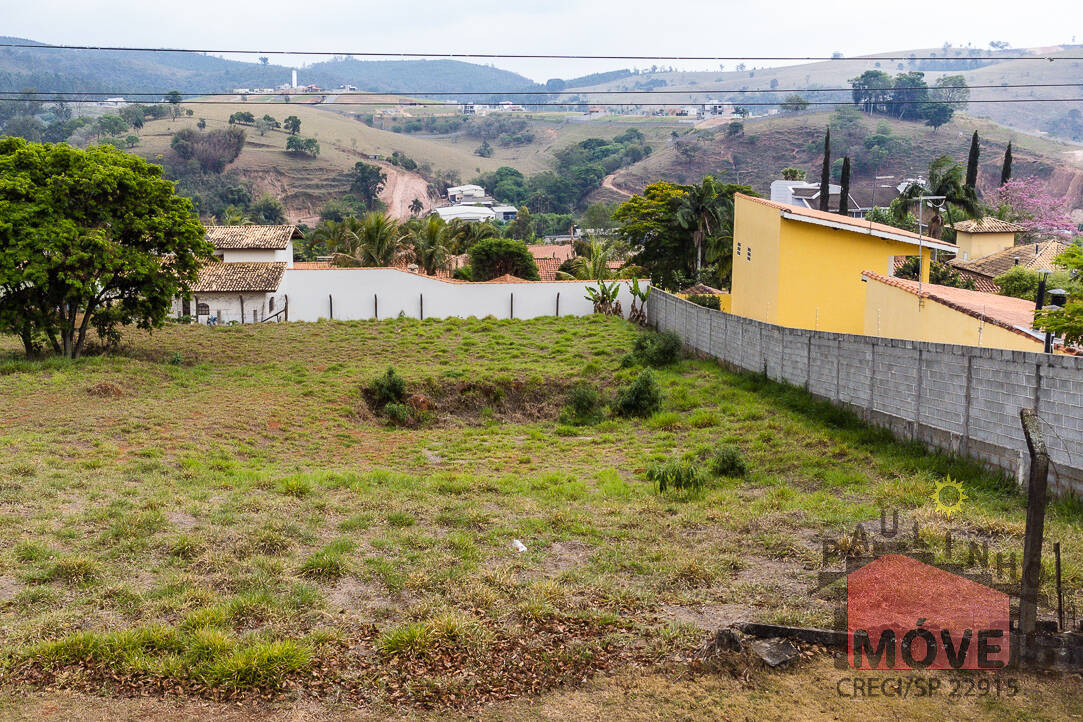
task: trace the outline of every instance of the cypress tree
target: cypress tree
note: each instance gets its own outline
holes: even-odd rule
[[[850,182],[850,161],[848,156],[844,156],[841,170],[840,189],[840,196],[838,212],[841,215],[848,215],[848,206]]]
[[[972,192],[976,192],[976,185],[978,170],[978,162],[980,153],[979,136],[977,131],[974,131],[970,147],[967,164],[965,180],[965,184]]]
[[[824,211],[829,211],[829,185],[831,164],[830,155],[830,126],[825,133],[823,163],[820,184],[819,210]]]
[[[1010,140],[1009,142],[1004,155],[1000,185],[1003,185],[1011,179],[1012,163],[1012,145]]]

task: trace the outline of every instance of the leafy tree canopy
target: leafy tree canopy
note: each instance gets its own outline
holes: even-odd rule
[[[9,138],[0,140],[0,329],[20,336],[29,355],[46,345],[72,359],[83,353],[88,329],[93,327],[105,341],[117,340],[120,325],[133,324],[146,330],[163,324],[174,296],[186,294],[196,278],[199,266],[213,253],[189,200],[175,195],[173,184],[162,178],[162,170],[133,155],[100,145],[82,151],[63,144],[45,145]]]
[[[536,264],[524,241],[505,238],[490,238],[477,242],[468,250],[473,281],[486,281],[507,274],[528,280],[540,280]]]

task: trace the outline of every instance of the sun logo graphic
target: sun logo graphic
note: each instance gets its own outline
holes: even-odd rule
[[[931,497],[935,504],[937,511],[950,519],[953,514],[961,510],[963,500],[968,499],[961,482],[952,479],[949,474],[943,481],[936,482],[936,487]]]

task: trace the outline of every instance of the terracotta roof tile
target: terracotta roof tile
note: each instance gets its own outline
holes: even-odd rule
[[[527,247],[531,254],[536,260],[544,258],[555,258],[562,262],[570,259],[575,256],[573,245],[570,242],[565,244],[538,244],[528,245]]]
[[[950,265],[958,269],[993,278],[1009,270],[1016,264],[1015,259],[1019,259],[1018,265],[1030,270],[1054,270],[1053,260],[1068,249],[1070,245],[1054,240],[1013,246],[981,258],[964,261],[958,258],[949,261]]]
[[[282,280],[287,264],[283,262],[260,263],[256,262],[238,262],[234,263],[214,262],[205,264],[200,270],[196,284],[192,289],[194,293],[263,292],[272,292],[277,290]]]
[[[680,291],[681,294],[694,295],[717,295],[726,293],[726,292],[706,285],[702,283],[698,283]]]
[[[278,250],[286,249],[290,240],[301,238],[301,232],[293,225],[265,225],[219,226],[206,226],[206,239],[218,250],[232,250],[255,249]]]
[[[291,268],[298,270],[316,270],[329,269],[333,267],[329,261],[311,261],[307,262],[303,261],[295,261]]]
[[[970,219],[954,223],[953,226],[956,230],[971,233],[1013,233],[1025,230],[1023,226],[989,216],[987,216],[977,219]]]
[[[921,284],[917,281],[893,277],[889,277],[870,271],[863,271],[862,276],[906,291],[920,297],[932,300],[971,316],[999,326],[1031,339],[1038,339],[1033,333],[1028,333],[1026,329],[1032,329],[1034,310],[1034,303],[1027,300],[970,290],[932,284]]]
[[[508,274],[504,275],[491,279],[486,283],[531,283],[528,280]]]
[[[545,281],[549,281],[556,280],[556,274],[563,262],[558,258],[535,258],[535,262],[538,270],[540,280]]]

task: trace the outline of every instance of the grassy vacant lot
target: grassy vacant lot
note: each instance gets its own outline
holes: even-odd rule
[[[739,619],[815,625],[830,624],[834,602],[808,594],[818,564],[819,534],[835,534],[896,505],[931,530],[941,526],[928,497],[935,481],[948,473],[964,482],[970,498],[952,526],[989,540],[992,550],[1021,550],[1023,502],[1005,481],[974,466],[899,444],[798,392],[693,359],[659,370],[664,408],[649,418],[568,427],[557,420],[569,386],[586,379],[609,396],[640,372],[620,365],[639,330],[619,320],[585,319],[339,322],[218,328],[176,327],[130,338],[120,352],[69,363],[20,360],[13,339],[0,339],[0,703],[10,716],[165,717],[305,716],[323,714],[447,716],[449,708],[495,718],[718,716],[904,716],[981,716],[1064,717],[1083,713],[1075,680],[1020,675],[1022,693],[1008,700],[839,700],[830,658],[815,649],[788,670],[769,672],[741,658],[706,667],[694,654],[710,630]],[[745,477],[712,476],[701,493],[660,492],[645,477],[650,464],[677,456],[695,457],[722,444],[738,446],[750,469]],[[391,363],[430,405],[429,420],[418,428],[393,428],[367,408],[362,389]],[[1083,587],[1083,514],[1077,504],[1051,504],[1046,538],[1063,542],[1068,590]],[[241,700],[241,708],[205,700]]]

